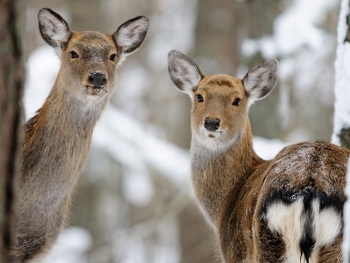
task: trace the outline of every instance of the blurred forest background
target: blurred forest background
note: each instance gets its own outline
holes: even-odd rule
[[[138,15],[148,16],[151,22],[149,31],[145,41],[138,52],[128,57],[119,72],[118,87],[111,104],[96,127],[91,155],[76,192],[69,225],[47,262],[61,262],[176,263],[218,262],[213,233],[196,207],[191,188],[189,167],[190,127],[190,102],[187,96],[176,91],[169,78],[167,68],[167,54],[172,49],[177,49],[193,58],[205,74],[223,73],[243,77],[249,68],[266,59],[277,58],[280,64],[278,85],[271,96],[251,107],[250,116],[254,135],[269,139],[277,139],[285,143],[290,143],[303,140],[330,140],[333,124],[334,86],[334,67],[336,44],[336,29],[340,5],[340,0],[216,0],[51,0],[26,0],[24,48],[27,65],[27,76],[24,101],[27,120],[39,108],[50,88],[57,72],[58,59],[40,37],[37,20],[37,14],[41,7],[48,7],[59,13],[68,21],[73,30],[94,30],[113,33],[120,24]]]

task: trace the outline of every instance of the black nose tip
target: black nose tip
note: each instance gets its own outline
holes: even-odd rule
[[[220,119],[216,118],[210,119],[212,118],[207,117],[205,120],[204,126],[206,130],[211,131],[215,131],[219,128],[220,124]]]
[[[97,72],[93,72],[89,74],[89,82],[95,87],[99,87],[103,86],[106,82],[106,77],[103,73]]]

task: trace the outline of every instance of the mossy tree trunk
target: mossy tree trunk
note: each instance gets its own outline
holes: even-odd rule
[[[23,89],[23,67],[21,46],[19,36],[20,35],[19,24],[18,7],[20,0],[0,0],[0,95],[0,262],[8,262],[8,249],[10,245],[11,233],[13,218],[13,206],[15,195],[15,189],[16,175],[18,171],[18,158],[19,136],[21,129],[21,101]]]

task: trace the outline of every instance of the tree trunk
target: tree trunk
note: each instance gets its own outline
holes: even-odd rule
[[[335,78],[335,98],[336,100],[335,107],[334,126],[332,138],[332,142],[336,144],[350,149],[350,84],[350,26],[349,17],[350,1],[348,0],[342,0],[342,2],[338,26],[338,41],[337,56],[335,64],[336,75]]]
[[[236,2],[238,1],[221,0],[217,1],[203,0],[198,2],[198,12],[195,35],[195,40],[196,44],[194,50],[195,50],[194,59],[198,61],[205,74],[214,74],[223,73],[233,75],[235,75],[237,71],[237,66],[239,63],[240,45],[239,41],[242,40],[238,37],[239,31],[238,33],[239,14],[237,10],[242,10],[243,4]]]
[[[8,262],[7,258],[8,250],[10,245],[11,229],[13,218],[13,204],[15,193],[14,189],[16,175],[18,170],[18,156],[19,136],[21,128],[21,108],[20,104],[23,90],[23,68],[21,46],[19,38],[18,15],[18,1],[12,0],[0,0],[0,61],[0,262]]]
[[[336,62],[335,63],[335,97],[336,101],[335,106],[334,127],[332,137],[332,142],[334,143],[350,149],[350,69],[350,0],[342,0],[337,30],[338,36],[337,42],[338,42]],[[350,205],[349,201],[350,195],[350,162],[348,168],[346,189],[345,190],[348,200],[345,204],[344,209],[344,213],[343,250],[343,263],[350,263]]]

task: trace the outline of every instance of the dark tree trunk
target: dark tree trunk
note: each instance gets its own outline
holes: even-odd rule
[[[15,194],[15,181],[18,170],[18,160],[19,136],[21,128],[21,101],[23,89],[23,69],[21,45],[19,37],[20,33],[18,20],[18,5],[20,0],[0,0],[0,95],[0,262],[7,262],[8,250],[10,245],[11,229],[13,218],[13,206]]]
[[[240,44],[239,31],[238,33],[239,27],[237,25],[240,19],[239,11],[241,11],[243,5],[236,1],[220,0],[216,1],[206,0],[198,1],[198,12],[195,36],[195,57],[199,56],[199,65],[205,74],[214,74],[223,73],[232,75],[236,74],[237,66],[239,64]],[[202,66],[200,59],[204,60]],[[210,61],[213,63],[206,63]]]

